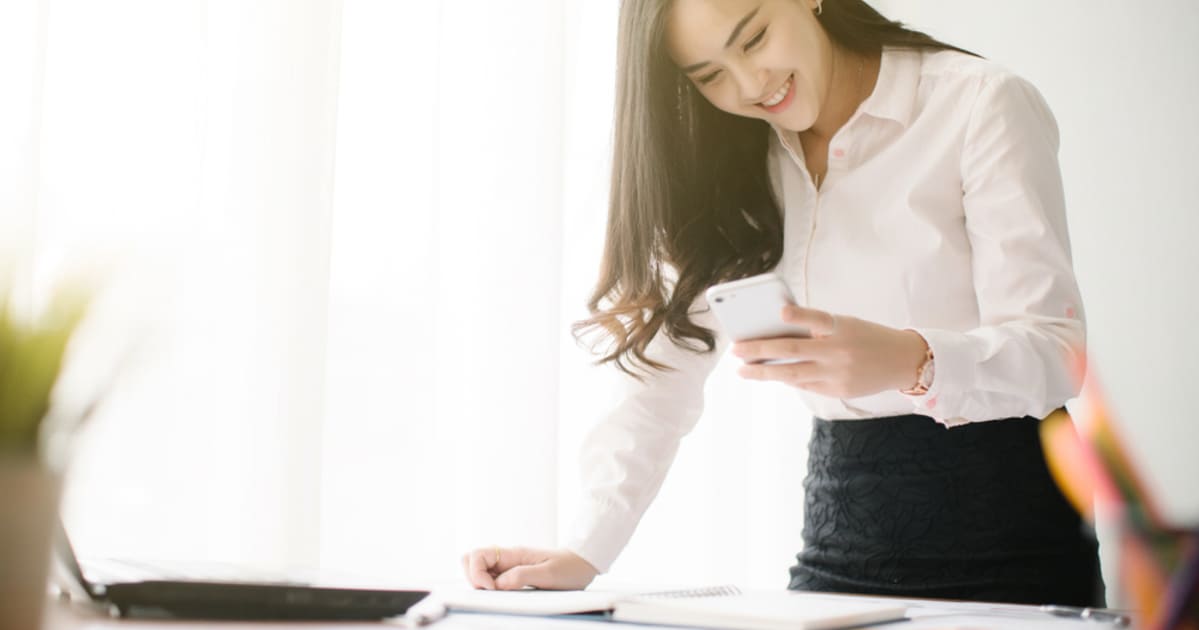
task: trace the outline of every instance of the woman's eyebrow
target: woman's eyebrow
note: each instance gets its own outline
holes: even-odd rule
[[[732,45],[748,22],[759,12],[761,5],[748,13],[737,23],[727,40],[724,46],[726,49]],[[689,73],[702,68],[711,62],[703,61],[682,68],[683,73]]]

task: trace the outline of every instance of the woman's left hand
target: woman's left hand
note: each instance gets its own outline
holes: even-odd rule
[[[739,370],[740,375],[748,379],[777,381],[822,395],[839,398],[852,398],[870,395],[883,391],[908,389],[916,385],[917,372],[925,357],[927,346],[925,341],[916,331],[895,329],[864,320],[791,305],[783,309],[782,317],[785,322],[806,327],[813,333],[811,339],[787,337],[738,342],[733,345],[733,353],[747,362]],[[771,365],[757,363],[768,359],[791,359],[799,362]]]

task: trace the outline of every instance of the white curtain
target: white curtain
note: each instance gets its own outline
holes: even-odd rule
[[[481,544],[555,545],[571,522],[577,489],[575,454],[581,436],[612,404],[609,370],[593,368],[569,335],[597,272],[605,220],[615,53],[616,2],[295,0],[30,0],[0,9],[5,98],[3,163],[5,250],[25,259],[40,291],[73,266],[103,261],[110,281],[76,350],[80,366],[67,384],[103,382],[110,361],[134,338],[134,358],[79,441],[63,510],[83,555],[186,560],[222,560],[269,568],[320,567],[414,585],[459,579],[458,554]],[[606,580],[656,585],[728,582],[781,588],[798,541],[807,414],[790,391],[739,381],[726,360],[711,381],[708,409],[633,542]]]
[[[119,335],[139,340],[137,359],[80,444],[66,511],[81,548],[108,555],[193,556],[269,563],[317,561],[321,418],[335,118],[339,4],[309,1],[301,12],[289,2],[122,1],[107,3],[47,0],[40,5],[45,18],[40,130],[31,153],[36,177],[29,222],[34,276],[49,282],[59,268],[104,263],[114,284],[96,311],[104,323],[80,341],[85,351]]]

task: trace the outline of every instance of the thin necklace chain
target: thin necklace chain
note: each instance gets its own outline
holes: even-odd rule
[[[857,77],[856,82],[858,86],[859,91],[864,91],[865,86],[862,80],[864,67],[865,57],[861,57],[859,60]],[[863,101],[869,96],[869,92],[863,97]]]

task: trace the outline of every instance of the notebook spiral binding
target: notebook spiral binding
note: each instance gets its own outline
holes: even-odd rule
[[[738,587],[731,585],[715,586],[675,590],[661,591],[643,594],[639,597],[654,598],[685,598],[706,597],[738,595],[742,593]]]

